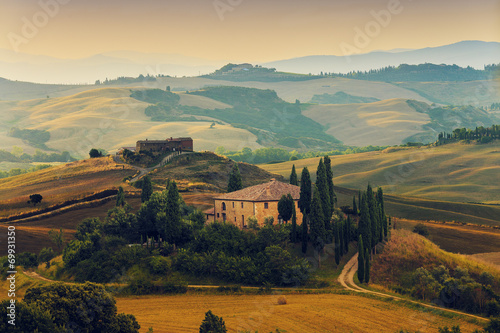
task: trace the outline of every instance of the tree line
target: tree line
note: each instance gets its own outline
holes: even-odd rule
[[[481,126],[474,129],[460,128],[454,129],[452,133],[441,132],[438,136],[438,139],[435,144],[440,145],[455,142],[462,140],[476,140],[480,143],[488,143],[492,141],[500,138],[500,125],[493,125],[490,127],[485,127]]]
[[[227,151],[224,147],[220,146],[216,148],[215,153],[221,155],[225,156],[235,161],[256,164],[275,162],[289,161],[318,157],[323,155],[327,155],[331,156],[336,155],[342,155],[382,150],[388,147],[386,146],[370,146],[363,147],[356,147],[340,146],[339,149],[323,152],[313,150],[309,150],[306,152],[299,152],[296,150],[289,151],[283,148],[267,147],[254,150],[248,147],[245,147],[238,151]]]

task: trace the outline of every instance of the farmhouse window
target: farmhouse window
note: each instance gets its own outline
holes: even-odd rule
[[[245,203],[241,202],[241,208],[244,208],[244,204]]]
[[[222,206],[222,210],[226,211],[224,210],[226,210],[226,205],[223,201]]]
[[[268,202],[264,203],[264,209],[268,209],[268,203],[266,203]]]
[[[232,207],[235,208],[235,204],[236,203],[232,202]]]

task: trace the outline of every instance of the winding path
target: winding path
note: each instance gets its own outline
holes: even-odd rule
[[[354,292],[371,294],[379,296],[393,299],[397,301],[404,301],[419,305],[425,307],[442,311],[461,315],[470,317],[488,323],[489,319],[483,317],[470,314],[463,312],[445,308],[424,303],[388,294],[373,291],[365,289],[355,284],[354,279],[354,275],[357,271],[358,267],[358,253],[356,253],[349,261],[344,267],[338,279],[339,283],[346,289]]]

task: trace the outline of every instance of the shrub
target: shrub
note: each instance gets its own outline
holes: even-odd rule
[[[425,237],[426,237],[430,234],[429,233],[427,226],[422,223],[419,223],[414,227],[413,232],[421,235]]]
[[[199,330],[200,333],[226,333],[227,331],[224,321],[222,318],[215,315],[209,310],[205,315],[205,319],[203,320]]]

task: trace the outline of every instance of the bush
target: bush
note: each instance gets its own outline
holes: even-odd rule
[[[426,237],[430,234],[429,233],[427,226],[422,223],[419,223],[414,227],[413,232],[423,236]]]
[[[49,263],[56,255],[52,248],[50,247],[46,248],[43,248],[40,252],[38,256],[38,262],[41,263]]]
[[[38,265],[38,258],[36,254],[29,252],[23,252],[18,255],[16,259],[17,259],[17,264],[26,268],[30,268],[37,267]]]
[[[202,323],[199,330],[200,333],[226,333],[227,331],[224,321],[222,318],[215,315],[210,310],[205,314],[205,318]]]

